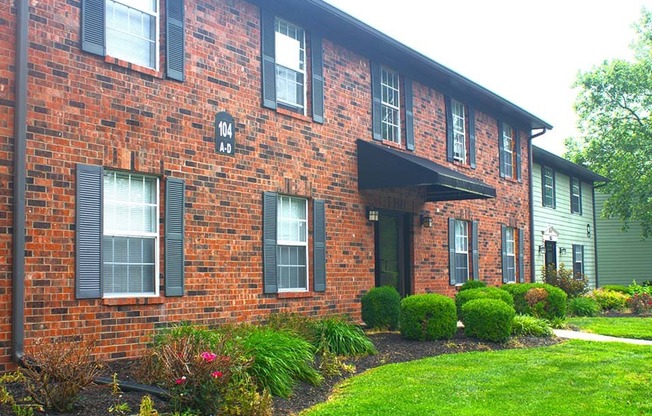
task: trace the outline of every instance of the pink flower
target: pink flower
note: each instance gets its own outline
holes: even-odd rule
[[[175,380],[175,384],[178,385],[179,385],[185,382],[186,380],[186,376],[182,376],[181,378]]]
[[[211,374],[213,378],[219,378],[223,376],[223,373],[220,371],[216,371]]]
[[[205,351],[206,352],[203,352],[199,355],[207,362],[211,362],[215,360],[217,356],[214,353]]]

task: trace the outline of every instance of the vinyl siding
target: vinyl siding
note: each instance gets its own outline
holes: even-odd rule
[[[634,279],[639,284],[646,280],[652,280],[652,240],[642,240],[640,227],[636,224],[630,224],[630,228],[626,231],[622,231],[623,223],[617,219],[606,219],[600,217],[603,205],[609,195],[596,191],[596,224],[599,252],[598,260],[599,280],[599,286],[612,284],[627,285],[631,284]]]
[[[556,208],[542,207],[542,173],[540,164],[533,163],[533,192],[534,224],[533,237],[535,276],[537,281],[541,281],[541,271],[544,264],[544,254],[538,252],[538,247],[544,244],[542,240],[542,232],[550,226],[554,227],[559,234],[557,245],[557,259],[558,265],[563,263],[566,268],[572,269],[572,244],[584,245],[584,272],[588,279],[591,288],[596,287],[595,251],[593,225],[592,183],[581,182],[582,215],[571,213],[570,198],[570,177],[562,172],[554,169],[556,204]],[[591,226],[591,237],[587,237],[587,223]],[[559,254],[559,247],[566,248],[566,253],[562,255]]]

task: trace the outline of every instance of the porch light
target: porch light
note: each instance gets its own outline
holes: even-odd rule
[[[561,255],[565,255],[566,253],[566,248],[562,247],[559,247],[559,254]]]
[[[591,225],[589,224],[587,224],[586,227],[587,238],[590,238],[591,236]]]
[[[432,228],[433,224],[433,219],[431,216],[429,211],[422,211],[420,214],[420,223],[423,228]]]
[[[541,254],[545,253],[546,250],[544,245],[539,245],[538,248],[538,253]]]
[[[369,221],[376,222],[379,220],[379,210],[373,207],[367,207],[367,217]]]

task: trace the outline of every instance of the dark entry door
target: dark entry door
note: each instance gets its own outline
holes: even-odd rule
[[[410,294],[409,275],[409,244],[407,237],[409,234],[407,227],[408,221],[405,214],[399,213],[380,213],[376,228],[375,242],[376,250],[376,286],[380,286],[389,285],[395,287],[402,297]]]
[[[557,268],[556,244],[556,242],[551,241],[545,241],[545,262],[546,268],[551,267],[556,270]]]

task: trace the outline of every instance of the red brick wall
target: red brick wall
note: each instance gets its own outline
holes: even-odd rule
[[[497,285],[500,281],[500,224],[515,221],[514,225],[526,229],[525,239],[529,241],[526,137],[522,135],[523,183],[498,179],[497,121],[484,113],[476,112],[478,169],[456,168],[497,188],[498,198],[490,200],[424,204],[419,192],[357,192],[356,138],[371,139],[371,93],[369,60],[324,39],[325,124],[286,111],[261,108],[259,9],[244,1],[212,2],[201,9],[186,1],[186,82],[174,82],[151,70],[128,69],[123,63],[80,52],[79,3],[43,0],[30,6],[29,90],[27,164],[26,346],[41,337],[86,334],[99,335],[103,359],[137,355],[156,326],[183,320],[212,324],[260,319],[273,311],[292,311],[316,314],[345,313],[359,319],[359,296],[374,285],[373,225],[365,220],[366,204],[414,213],[413,286],[416,292],[433,291],[453,295],[454,289],[448,285],[447,218],[452,216],[480,221],[480,276]],[[75,167],[79,163],[184,179],[186,184],[186,284],[184,297],[141,300],[75,300]],[[275,191],[326,200],[327,292],[296,298],[262,294],[262,191]],[[12,126],[13,59],[0,61],[0,185],[0,348],[0,371],[10,360],[10,253]],[[414,82],[416,154],[446,165],[444,95]],[[218,111],[228,111],[237,123],[236,155],[232,157],[215,153],[213,118]],[[4,1],[0,6],[0,50],[2,57],[12,57],[14,16]],[[432,211],[435,222],[432,230],[419,227],[418,216],[420,209]],[[160,204],[164,206],[163,180]],[[529,251],[524,270],[529,270]]]

